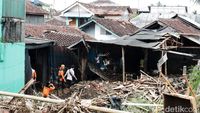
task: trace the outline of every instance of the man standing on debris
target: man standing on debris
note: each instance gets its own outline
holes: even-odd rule
[[[43,87],[43,96],[44,98],[48,97],[51,92],[55,89],[55,86],[51,83],[47,83],[46,86]]]
[[[67,76],[67,81],[68,89],[73,83],[73,77],[76,81],[77,79],[75,75],[74,69],[74,65],[72,65],[71,68],[68,69],[65,75],[66,78]]]
[[[66,81],[64,75],[65,66],[66,65],[62,64],[59,69],[58,74],[58,84],[62,86],[62,88],[64,88],[64,84]]]

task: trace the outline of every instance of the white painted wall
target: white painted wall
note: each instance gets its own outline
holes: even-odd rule
[[[90,26],[88,26],[84,27],[83,31],[92,37],[96,38],[95,37],[95,23],[91,23]]]
[[[95,24],[95,39],[100,40],[112,40],[118,38],[118,37],[112,34],[110,35],[101,35],[100,32],[101,27],[99,25]]]
[[[68,11],[64,13],[64,16],[67,17],[90,17],[93,15],[91,13],[85,10],[85,9],[78,5],[75,6]]]

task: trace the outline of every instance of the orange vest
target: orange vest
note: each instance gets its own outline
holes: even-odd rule
[[[43,97],[48,97],[50,93],[50,92],[54,90],[54,88],[50,87],[51,88],[44,86],[43,91]]]
[[[58,74],[60,81],[64,81],[64,70],[59,70]]]

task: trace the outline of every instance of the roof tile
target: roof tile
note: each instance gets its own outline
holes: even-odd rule
[[[98,18],[93,19],[98,23],[100,24],[109,30],[121,37],[127,35],[133,34],[137,29],[138,31],[138,28],[129,22],[127,21],[118,20],[110,19]]]
[[[39,38],[43,38],[53,40],[55,41],[57,45],[62,46],[70,46],[70,45],[80,41],[83,37],[85,41],[89,40],[94,40],[94,38],[90,37],[90,36],[83,32],[78,29],[70,27],[58,26],[46,24],[38,25],[29,24],[25,24],[25,35],[27,36],[31,35],[30,36]]]
[[[43,15],[48,14],[48,11],[47,11],[36,5],[32,3],[30,2],[32,1],[26,1],[26,14],[32,14],[39,15]]]
[[[178,19],[159,19],[159,21],[167,25],[168,26],[169,26],[175,29],[179,32],[184,33],[191,33],[200,34],[200,30],[197,29],[193,27],[192,26],[185,23]]]

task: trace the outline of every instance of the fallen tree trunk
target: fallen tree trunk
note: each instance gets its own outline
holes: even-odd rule
[[[47,102],[51,103],[60,104],[65,102],[65,100],[61,100],[46,98],[33,96],[31,95],[20,94],[8,92],[0,91],[0,95],[8,96],[22,98],[31,99],[40,101]]]

